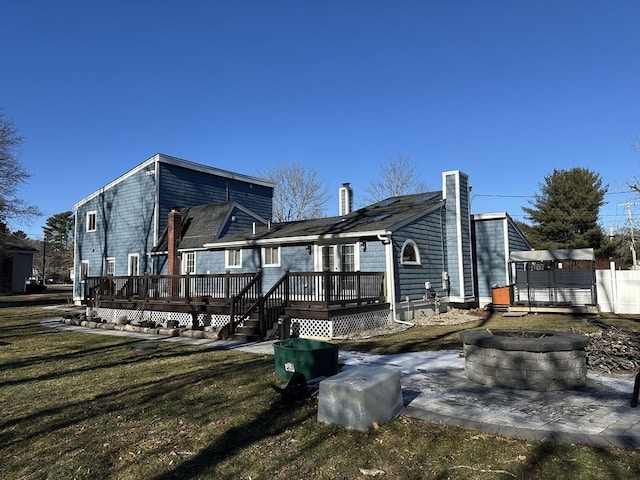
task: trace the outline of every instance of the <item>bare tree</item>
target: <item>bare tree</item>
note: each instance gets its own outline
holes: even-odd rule
[[[408,157],[399,155],[382,166],[379,176],[371,181],[366,191],[365,200],[369,203],[373,203],[389,197],[425,192],[427,188],[426,184],[417,178],[415,166]]]
[[[23,200],[16,197],[19,186],[25,182],[31,176],[23,167],[18,158],[18,151],[22,143],[23,139],[14,123],[5,117],[4,109],[0,106],[0,223],[5,223],[10,219],[18,219],[23,220],[41,214],[37,207],[29,205]]]
[[[269,180],[275,184],[273,203],[273,222],[283,222],[323,217],[329,197],[326,186],[317,177],[316,171],[296,163],[280,164],[258,175]]]

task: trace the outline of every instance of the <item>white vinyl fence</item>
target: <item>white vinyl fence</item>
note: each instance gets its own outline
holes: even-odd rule
[[[597,294],[598,302],[601,312],[620,314],[640,314],[640,270],[616,270],[613,263],[609,270],[596,270]]]

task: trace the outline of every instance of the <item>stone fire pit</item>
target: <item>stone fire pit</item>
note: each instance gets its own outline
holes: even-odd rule
[[[480,329],[461,332],[461,338],[464,345],[465,359],[465,373],[470,380],[484,385],[524,390],[549,391],[574,389],[585,385],[587,373],[585,347],[591,339],[585,335],[551,331],[502,329]]]

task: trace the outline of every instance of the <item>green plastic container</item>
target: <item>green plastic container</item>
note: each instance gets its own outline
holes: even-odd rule
[[[300,372],[309,380],[319,377],[335,375],[338,370],[338,346],[330,343],[309,339],[297,338],[278,341],[274,343],[274,351],[276,371],[276,375],[281,378],[288,380],[295,372]]]

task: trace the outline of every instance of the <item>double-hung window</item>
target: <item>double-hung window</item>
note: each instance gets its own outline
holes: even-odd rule
[[[115,274],[115,258],[111,257],[106,259],[105,264],[105,271],[107,276],[114,276]]]
[[[97,227],[97,212],[95,211],[89,211],[86,215],[86,230],[87,232],[91,232],[96,231]]]
[[[280,266],[280,250],[278,246],[272,246],[268,247],[264,247],[262,251],[263,255],[263,266],[268,267],[273,267]]]
[[[242,268],[242,249],[228,249],[225,256],[226,264],[226,268]]]
[[[196,263],[195,252],[184,252],[183,271],[184,274],[194,274],[196,271]]]

